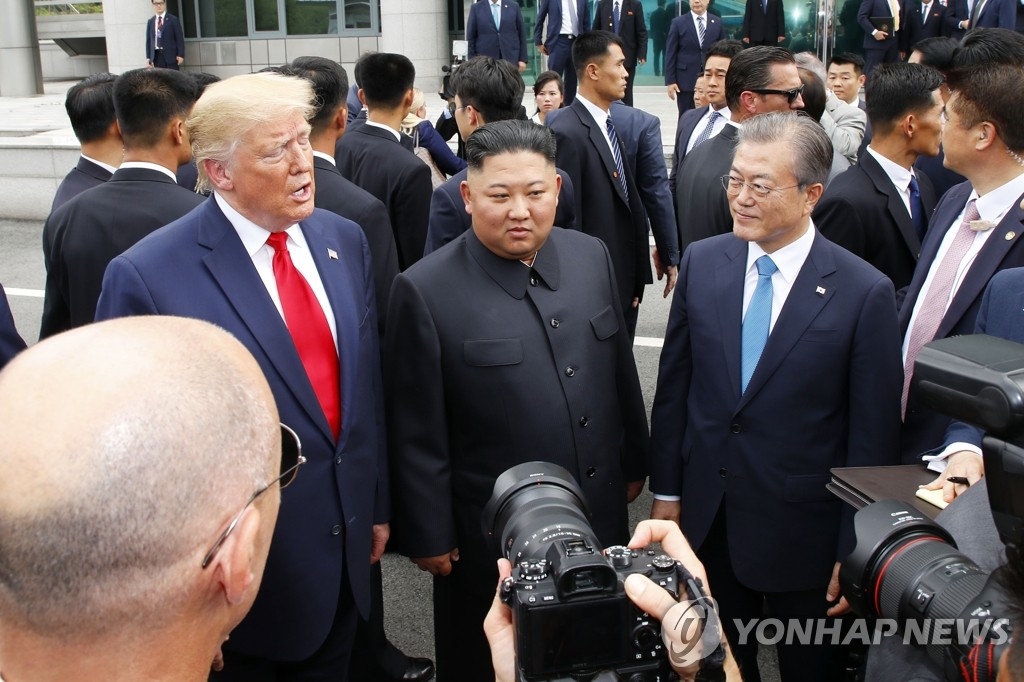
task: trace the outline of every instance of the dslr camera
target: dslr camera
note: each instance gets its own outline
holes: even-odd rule
[[[943,668],[946,680],[995,680],[997,661],[1010,640],[1012,611],[1001,587],[1002,566],[990,575],[958,550],[950,533],[905,503],[889,500],[866,505],[854,518],[856,548],[842,563],[840,578],[842,592],[859,616],[896,620],[902,634],[927,632],[926,627],[944,623],[953,625],[948,642],[923,644],[930,658]],[[1007,549],[1016,552],[1024,516],[1024,345],[985,335],[971,335],[933,341],[922,350],[915,365],[914,381],[919,399],[929,407],[979,427],[986,432],[982,446],[989,503],[996,528]]]
[[[679,561],[651,549],[637,550],[615,545],[603,551],[591,527],[583,492],[567,470],[551,463],[533,462],[512,467],[497,478],[491,497],[483,512],[484,529],[497,553],[512,562],[512,576],[501,585],[502,599],[511,607],[515,636],[517,679],[523,682],[548,682],[560,680],[619,679],[631,682],[664,682],[677,679],[668,659],[672,655],[677,662],[702,658],[702,679],[714,679],[713,670],[721,671],[724,655],[715,607],[700,583]],[[643,574],[675,596],[692,601],[686,616],[698,621],[700,635],[686,651],[666,651],[658,619],[639,610],[625,594],[623,582],[632,573]]]

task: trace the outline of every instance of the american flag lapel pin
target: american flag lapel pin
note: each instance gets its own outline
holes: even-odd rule
[[[328,255],[329,258],[333,260],[338,260],[338,255],[336,251],[332,249],[329,248],[327,251]]]

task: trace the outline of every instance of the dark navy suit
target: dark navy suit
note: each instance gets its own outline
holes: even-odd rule
[[[480,0],[471,6],[466,26],[466,38],[468,42],[468,58],[478,55],[485,55],[497,59],[502,59],[515,64],[527,62],[527,49],[525,29],[523,19],[519,5],[515,0],[501,0],[501,14],[500,27],[495,27],[490,7],[490,0]]]
[[[862,0],[857,15],[858,23],[864,31],[863,45],[865,62],[865,74],[869,75],[876,64],[899,61],[899,45],[897,36],[895,31],[889,30],[887,39],[879,41],[872,34],[876,29],[869,19],[883,17],[893,17],[893,13],[887,0]],[[901,0],[900,8],[905,2],[917,0]]]
[[[948,25],[947,8],[937,0],[932,0],[926,23],[923,22],[922,3],[918,0],[905,0],[901,17],[901,29],[897,36],[900,51],[909,56],[915,45],[926,38],[942,36]]]
[[[696,80],[702,73],[707,51],[711,44],[725,37],[720,17],[705,12],[705,39],[701,44],[694,22],[694,15],[689,12],[674,19],[670,25],[666,45],[665,68],[665,86],[676,84],[681,92],[676,93],[676,101],[679,114],[694,108],[693,98]]]
[[[983,293],[994,274],[1002,270],[1024,266],[1024,246],[1020,237],[1024,229],[1024,209],[1019,205],[1023,197],[1019,197],[988,238],[965,274],[942,319],[935,335],[936,339],[974,332]],[[972,191],[970,183],[964,183],[953,188],[941,199],[934,212],[921,251],[919,262],[910,285],[900,305],[900,325],[904,338],[909,332],[910,319],[924,283],[947,230],[959,228],[954,222],[963,210]],[[919,455],[935,447],[942,439],[950,418],[923,407],[917,402],[913,385],[911,385],[901,438],[901,451],[903,459],[908,462],[919,462]]]
[[[0,285],[0,370],[19,352],[25,349],[26,344],[17,331],[11,311],[2,285]]]
[[[365,236],[355,223],[318,208],[300,224],[335,315],[338,341],[343,424],[336,443],[288,330],[234,228],[212,197],[195,210],[135,245],[109,264],[97,310],[97,319],[153,314],[168,314],[207,320],[232,333],[256,358],[271,388],[282,420],[299,434],[307,462],[292,486],[282,492],[282,502],[262,585],[251,612],[233,632],[224,650],[276,661],[306,660],[318,650],[336,621],[355,620],[354,608],[338,609],[350,585],[357,611],[368,617],[371,525],[388,521],[389,500],[383,429],[383,408],[371,254]]]
[[[76,165],[64,178],[58,187],[51,206],[51,212],[55,210],[68,201],[86,190],[108,181],[113,176],[111,172],[84,157],[80,157]]]
[[[674,178],[677,173],[686,155],[689,141],[698,123],[708,112],[712,105],[708,105],[699,109],[690,109],[684,112],[678,120],[673,160],[673,171],[671,177]]]
[[[185,58],[185,48],[184,37],[181,24],[178,18],[165,12],[159,49],[155,41],[156,16],[151,16],[147,23],[146,58],[151,61],[154,66],[178,70],[177,57]]]
[[[985,0],[981,10],[971,28],[1003,28],[1014,31],[1016,26],[1017,8],[1018,0]],[[975,5],[982,1],[975,0]]]
[[[535,45],[544,46],[548,54],[548,68],[559,73],[563,80],[565,90],[564,105],[570,104],[575,97],[577,86],[577,79],[571,53],[574,36],[560,34],[562,23],[562,11],[561,0],[540,0],[537,12],[533,40]],[[590,25],[589,14],[589,4],[587,0],[574,0],[576,3],[578,23],[576,27],[576,35],[585,32]],[[545,17],[548,21],[545,29]]]

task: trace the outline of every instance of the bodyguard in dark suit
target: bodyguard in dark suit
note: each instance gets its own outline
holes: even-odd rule
[[[613,130],[616,124],[609,114],[611,103],[621,98],[627,80],[620,38],[608,32],[594,31],[577,38],[573,47],[573,58],[580,84],[579,98],[567,109],[549,122],[557,140],[557,165],[572,178],[575,189],[576,218],[581,230],[603,240],[610,253],[617,279],[617,289],[630,338],[635,332],[636,316],[645,285],[652,282],[646,223],[642,202],[618,134],[609,133],[609,120]]]
[[[467,139],[477,128],[488,123],[517,118],[525,88],[522,78],[509,63],[486,56],[479,56],[468,61],[452,73],[450,81],[455,103],[454,121],[458,124],[460,139]],[[471,218],[466,211],[460,187],[469,173],[465,168],[435,189],[432,194],[424,255],[430,254],[471,228]],[[554,225],[569,229],[577,229],[572,181],[564,171],[558,170],[561,183]]]
[[[785,19],[785,12],[782,0],[746,0],[745,9],[741,33],[743,42],[749,45],[763,45],[774,46],[784,41],[786,36]]]
[[[905,0],[901,22],[901,29],[898,35],[899,49],[902,55],[907,56],[922,39],[941,36],[947,24],[947,8],[937,0],[932,0],[926,3],[919,0]]]
[[[517,66],[520,72],[525,70],[527,63],[527,44],[524,23],[520,7],[516,0],[480,0],[471,5],[466,26],[466,37],[468,44],[468,57],[472,58],[477,55],[486,55],[496,59],[503,59]],[[500,26],[495,25],[494,13],[499,15]]]
[[[184,63],[185,51],[184,37],[181,24],[178,18],[166,13],[166,0],[151,0],[156,14],[147,21],[146,50],[146,58],[148,66],[178,70],[180,65]]]
[[[730,204],[735,221],[733,232],[693,244],[684,254],[665,338],[652,414],[652,517],[677,520],[704,564],[727,634],[746,680],[758,680],[756,641],[739,639],[734,619],[777,618],[821,619],[838,595],[838,563],[853,546],[852,515],[825,489],[831,467],[892,464],[897,462],[899,369],[899,342],[893,287],[881,273],[815,233],[810,217],[832,164],[832,147],[821,126],[808,118],[787,114],[767,114],[745,122],[730,173]],[[843,679],[843,647],[778,645],[781,679],[814,681]],[[830,609],[832,616],[844,610],[841,602]]]
[[[526,121],[502,121],[481,127],[466,141],[470,175],[462,190],[473,219],[473,228],[395,279],[385,349],[385,378],[397,534],[402,548],[423,569],[434,574],[435,633],[439,681],[482,681],[495,675],[481,625],[494,594],[497,575],[494,554],[481,529],[481,515],[497,476],[513,465],[540,459],[562,465],[579,481],[593,511],[593,528],[603,544],[627,534],[626,502],[639,492],[646,474],[647,424],[630,342],[620,308],[611,257],[601,240],[552,226],[558,186],[553,135],[545,128]],[[487,187],[501,183],[506,195],[495,197]]]
[[[548,68],[561,76],[565,87],[564,104],[569,105],[575,97],[577,86],[577,76],[572,57],[572,46],[577,36],[585,32],[590,25],[588,0],[540,0],[537,11],[533,40],[535,45],[540,53],[548,56]]]
[[[174,170],[192,158],[185,122],[197,97],[196,84],[185,74],[168,70],[138,69],[122,74],[115,83],[113,98],[124,147],[124,161],[109,181],[84,192],[51,213],[44,226],[44,241],[50,240],[49,250],[43,252],[47,273],[40,339],[93,322],[104,271],[111,260],[142,238],[187,213],[202,202],[202,197],[176,185]]]
[[[8,301],[2,286],[0,284],[0,371],[18,353],[26,348],[26,344],[17,331]]]
[[[705,142],[721,132],[732,115],[728,106],[725,93],[726,76],[732,59],[743,50],[743,44],[735,40],[720,40],[710,46],[704,65],[705,92],[709,103],[707,107],[685,111],[678,121],[672,170],[669,181],[672,182],[688,152],[699,143]]]
[[[1018,0],[975,0],[970,12],[969,25],[970,29],[985,28],[1001,28],[1015,31]]]
[[[383,202],[388,210],[397,248],[399,266],[403,271],[423,255],[432,186],[429,167],[402,145],[401,121],[407,113],[412,101],[415,70],[411,62],[403,55],[387,53],[366,53],[357,64],[362,95],[368,110],[367,123],[353,128],[338,142],[336,160],[342,175]]]
[[[864,31],[863,47],[865,64],[864,71],[869,77],[876,64],[899,61],[899,42],[896,35],[901,27],[898,23],[904,3],[918,0],[861,0],[857,16],[858,23]],[[886,18],[890,18],[891,30],[887,32],[879,29],[872,23],[871,18]],[[897,7],[894,13],[892,3],[896,3]]]
[[[925,174],[913,172],[913,164],[920,155],[936,156],[940,150],[943,102],[939,91],[944,79],[939,72],[919,64],[896,63],[878,66],[868,81],[868,112],[874,133],[871,143],[860,155],[858,163],[834,179],[827,187],[812,216],[822,235],[864,259],[890,278],[897,290],[910,284],[930,217],[937,199],[931,182]]]
[[[81,155],[76,166],[67,174],[58,187],[51,208],[51,213],[79,193],[109,180],[113,172],[122,161],[123,153],[123,144],[117,124],[113,101],[113,86],[116,76],[109,73],[97,73],[89,76],[69,89],[65,101],[65,107],[75,135],[81,146]],[[48,250],[49,240],[44,238],[44,250]]]
[[[943,138],[946,165],[965,176],[969,181],[948,191],[935,209],[914,275],[901,303],[900,314],[906,382],[904,388],[905,412],[900,448],[904,461],[919,461],[920,455],[940,442],[950,419],[918,404],[910,382],[916,357],[925,342],[973,331],[984,289],[995,272],[1024,265],[1024,247],[1020,239],[1024,228],[1024,167],[1017,160],[1024,151],[1024,122],[1019,115],[1019,102],[1015,83],[1019,84],[1020,66],[986,62],[963,66],[950,73],[951,96],[945,108],[946,116]]]
[[[622,39],[627,73],[627,87],[622,102],[629,106],[633,106],[633,90],[637,65],[646,63],[647,55],[648,33],[645,24],[641,0],[601,0],[596,7],[592,30],[605,30],[616,34]]]
[[[383,417],[372,264],[367,240],[356,224],[313,206],[313,170],[306,118],[314,112],[311,86],[302,79],[264,73],[229,78],[206,89],[189,122],[190,133],[197,150],[201,182],[213,185],[214,196],[193,212],[144,240],[112,262],[105,276],[97,319],[142,314],[170,314],[209,320],[231,333],[254,355],[269,383],[282,419],[298,433],[307,461],[302,475],[285,491],[262,584],[251,611],[223,646],[224,670],[212,674],[212,680],[345,680],[357,615],[369,616],[369,565],[379,559],[388,535],[388,481],[384,450]]]
[[[665,82],[670,99],[675,99],[680,116],[686,111],[694,108],[693,95],[696,80],[701,74],[709,46],[725,36],[720,18],[707,12],[708,3],[703,0],[691,0],[690,6],[691,11],[676,18],[671,23],[667,37],[665,63]],[[702,40],[698,29],[699,25],[704,27],[704,35]]]

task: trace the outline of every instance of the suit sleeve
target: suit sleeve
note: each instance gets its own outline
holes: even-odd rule
[[[603,3],[599,3],[595,9],[595,14],[592,23],[590,27],[592,31],[602,30],[601,22],[602,14],[602,7]]]
[[[460,202],[457,206],[443,184],[433,190],[430,202],[427,233],[423,255],[425,256],[440,248],[451,241],[461,233],[464,223],[464,219],[460,212],[464,213],[466,207]]]
[[[26,348],[26,344],[17,331],[7,298],[2,286],[0,286],[0,370],[18,353]]]
[[[544,23],[548,13],[548,8],[550,0],[541,0],[537,11],[533,36],[534,45],[539,46],[544,45],[543,35]]]
[[[866,39],[871,38],[875,28],[869,19],[872,16],[873,0],[861,0],[857,16],[857,21],[866,34]]]
[[[688,248],[681,261],[679,275],[674,293],[665,335],[664,347],[660,358],[656,389],[651,416],[651,457],[650,489],[652,493],[670,496],[679,496],[683,486],[683,444],[687,427],[688,399],[692,374],[692,356],[688,325],[687,296],[689,263],[694,249]]]
[[[679,251],[678,234],[674,214],[674,204],[664,161],[662,140],[659,121],[651,119],[645,126],[640,135],[636,164],[637,168],[636,182],[645,207],[658,250],[665,265],[677,265],[679,261]]]
[[[525,25],[521,10],[517,5],[516,7],[516,27],[519,38],[519,62],[528,63],[528,58],[526,36]]]
[[[1004,28],[1013,31],[1016,27],[1016,11],[1017,0],[999,0],[999,10],[997,24],[997,28]]]
[[[176,42],[177,52],[176,56],[184,59],[185,55],[185,45],[182,26],[179,19],[175,18],[172,24]]]
[[[785,14],[783,0],[778,0],[776,5],[777,7],[777,24],[779,33],[777,37],[786,35]]]
[[[392,325],[385,340],[384,369],[390,461],[394,494],[394,521],[401,551],[411,557],[430,557],[448,553],[457,546],[452,500],[451,468],[440,338],[427,304],[417,287],[404,275],[399,275],[394,282],[388,315]]]
[[[476,22],[476,7],[475,5],[470,8],[466,26],[466,38],[468,45],[468,51],[467,56],[471,59],[478,54],[476,46],[478,32]]]
[[[56,213],[51,213],[44,226],[43,235],[52,234],[53,238],[49,253],[44,253],[44,262],[46,266],[46,278],[44,288],[44,297],[39,336],[40,341],[70,329],[70,309],[66,294],[67,288],[65,274],[65,267],[62,251],[62,246],[66,225],[61,218],[67,211],[63,210]]]
[[[571,178],[582,178],[582,163],[578,151],[578,145],[556,128],[554,130],[556,138],[556,166],[562,170]],[[573,202],[573,209],[575,216],[583,216],[582,206],[583,192],[574,192]],[[576,114],[566,113],[566,116]]]
[[[830,193],[826,190],[825,194],[812,213],[812,220],[821,234],[831,241],[863,259],[867,259],[867,235],[868,227],[861,221],[862,213],[848,197]]]
[[[637,58],[646,61],[647,57],[648,39],[648,32],[645,22],[642,4],[639,0],[637,0],[636,5],[637,9],[635,13],[635,20],[637,44]]]
[[[852,162],[856,165],[858,152],[864,136],[867,122],[866,113],[855,106],[844,103],[829,91],[827,95],[826,110],[827,117],[823,115],[821,122],[836,150]]]
[[[665,86],[676,84],[676,67],[678,58],[679,44],[679,26],[677,22],[683,20],[683,17],[678,17],[671,22],[667,37],[664,60],[664,64]]]
[[[385,206],[378,200],[374,199],[364,212],[356,218],[355,222],[361,226],[368,242],[371,256],[378,321],[379,336],[383,337],[386,329],[386,314],[392,284],[399,271],[397,251],[389,217]]]
[[[147,20],[146,29],[146,39],[145,43],[146,57],[147,62],[151,61],[153,57],[153,29],[151,25],[153,19],[152,16],[148,22]]]
[[[559,169],[562,180],[562,185],[559,193],[558,206],[556,210],[556,222],[555,224],[566,229],[580,230],[582,229],[577,223],[575,208],[575,192],[573,183],[569,175]]]
[[[858,315],[852,342],[848,376],[849,385],[848,398],[849,420],[846,459],[842,466],[884,466],[900,464],[899,444],[901,424],[901,399],[903,378],[900,336],[892,282],[880,275],[867,294]],[[844,504],[843,519],[840,530],[837,560],[843,559],[854,547],[852,508]]]
[[[449,176],[454,175],[466,167],[466,162],[454,154],[437,131],[429,121],[424,121],[418,125],[420,142],[422,146],[426,147],[435,163],[442,172]]]
[[[104,274],[101,293],[97,305],[95,321],[140,315],[156,315],[160,313],[144,281],[133,263],[122,255],[112,260]]]
[[[401,182],[401,188],[397,193],[394,205],[393,227],[397,229],[396,238],[400,259],[404,261],[404,267],[408,267],[421,258],[424,252],[432,189],[429,166],[419,163]]]
[[[752,7],[757,0],[747,0],[745,7],[741,28],[740,37],[749,39],[751,34],[750,26]]]

